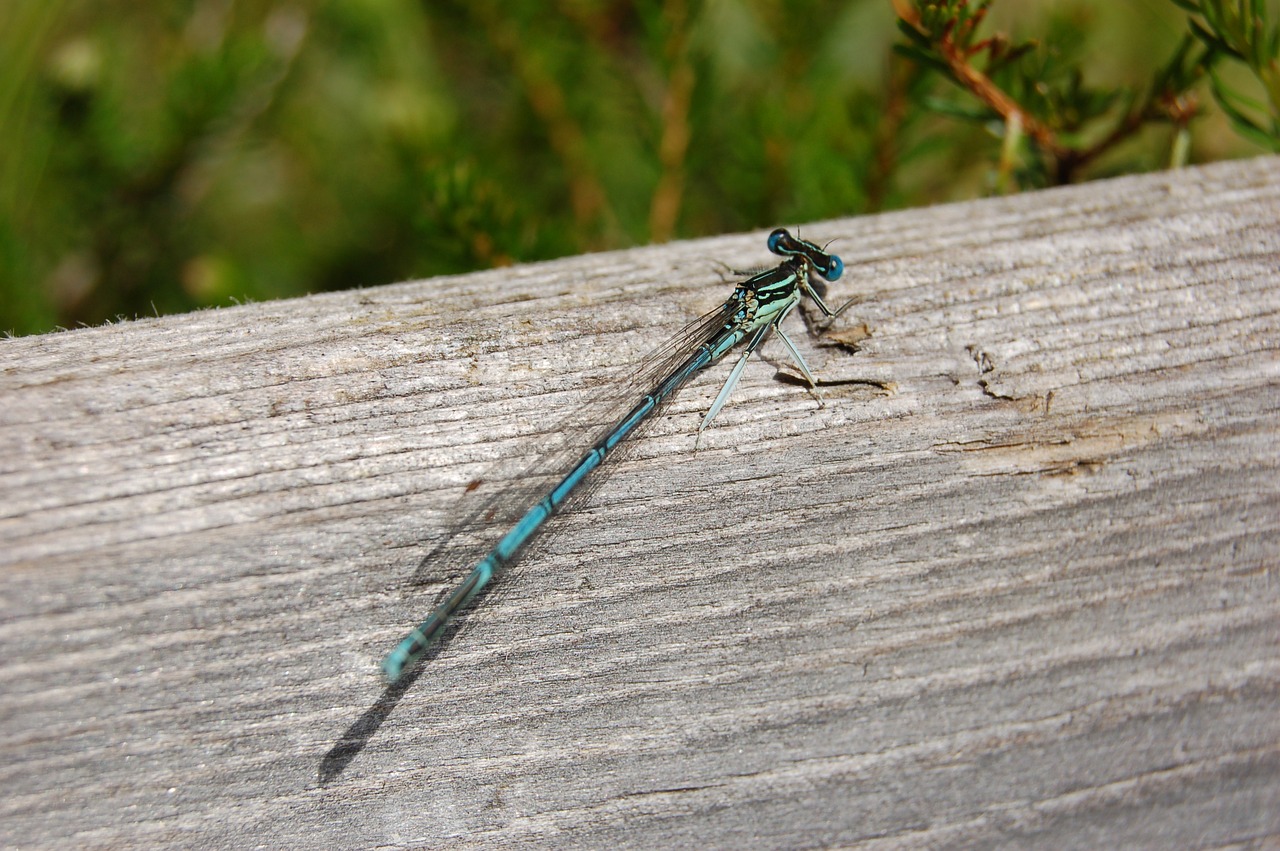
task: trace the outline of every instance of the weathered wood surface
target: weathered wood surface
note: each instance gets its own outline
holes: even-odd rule
[[[544,847],[1103,846],[1251,847],[1280,841],[1280,158],[1266,158],[1015,197],[805,226],[811,239],[835,239],[850,268],[830,297],[860,299],[824,338],[793,331],[824,386],[825,407],[757,362],[695,455],[691,437],[728,364],[690,386],[587,502],[465,619],[462,629],[403,688],[385,689],[375,663],[455,579],[418,563],[469,503],[467,482],[495,475],[594,394],[611,364],[629,361],[728,293],[712,259],[738,267],[769,262],[759,233],[0,342],[0,771],[0,844],[31,847],[540,845]]]

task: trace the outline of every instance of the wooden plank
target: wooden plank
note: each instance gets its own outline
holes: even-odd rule
[[[457,570],[419,563],[455,521],[652,344],[725,297],[715,260],[739,267],[768,262],[762,232],[0,342],[0,641],[0,844],[32,847],[537,845],[547,847],[796,846],[1262,846],[1280,837],[1280,532],[1280,158],[1271,157],[959,205],[808,225],[803,234],[835,243],[850,268],[830,298],[858,300],[823,337],[793,332],[823,386],[824,405],[756,363],[695,454],[692,435],[728,365],[690,386],[579,509],[467,616],[461,630],[402,687],[385,688],[375,663],[457,578]]]

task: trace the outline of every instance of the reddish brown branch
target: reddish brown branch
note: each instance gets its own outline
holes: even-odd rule
[[[1042,150],[1059,160],[1069,156],[1071,151],[1059,143],[1053,130],[1023,109],[1013,98],[1001,89],[988,77],[970,64],[970,57],[978,48],[968,52],[960,47],[954,37],[953,26],[949,26],[940,37],[936,37],[924,28],[917,11],[906,3],[898,3],[899,16],[923,35],[932,39],[939,55],[958,82],[998,114],[1007,124],[1016,115],[1020,125]],[[979,19],[971,22],[975,27]]]

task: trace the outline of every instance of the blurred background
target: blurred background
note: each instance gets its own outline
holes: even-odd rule
[[[1006,124],[922,57],[893,49],[909,43],[897,23],[906,0],[723,0],[498,2],[494,0],[129,0],[0,0],[0,332],[16,334],[438,275],[592,251],[906,207],[1048,185],[1063,175],[1012,153]],[[1023,63],[1023,89],[1058,111],[1063,137],[1101,132],[1176,52],[1188,30],[1188,13],[1172,0],[1004,2],[993,4],[983,30],[1036,41]],[[1263,152],[1237,131],[1203,90],[1193,120],[1148,122],[1071,173],[1072,181]],[[1100,131],[1075,120],[1094,109]]]

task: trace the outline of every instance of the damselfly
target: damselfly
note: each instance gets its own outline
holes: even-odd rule
[[[448,621],[508,566],[589,475],[604,462],[611,452],[695,374],[718,362],[743,339],[748,342],[699,427],[699,436],[717,415],[738,382],[749,358],[772,333],[776,332],[812,389],[817,384],[800,354],[780,325],[806,295],[826,317],[834,316],[810,281],[811,273],[832,282],[843,274],[842,259],[780,228],[770,234],[767,245],[772,252],[785,258],[778,266],[742,281],[723,305],[672,339],[683,348],[671,353],[661,353],[662,362],[672,364],[628,412],[607,429],[549,491],[530,508],[458,586],[418,627],[411,631],[381,663],[386,676],[394,683],[442,634]]]

